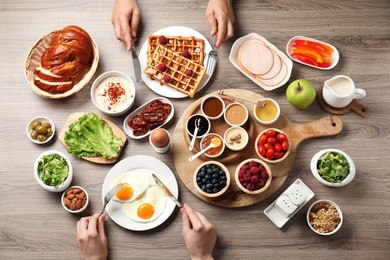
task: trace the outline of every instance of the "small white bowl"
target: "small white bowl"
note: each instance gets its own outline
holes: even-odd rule
[[[224,138],[225,145],[231,150],[234,151],[239,151],[245,148],[247,145],[249,141],[249,137],[248,133],[244,128],[240,127],[234,127],[231,127],[225,131]],[[241,135],[239,139],[240,143],[239,144],[234,141],[230,140],[231,139],[227,136],[233,131],[238,131],[240,135]],[[233,145],[232,143],[233,141]]]
[[[124,114],[128,112],[131,108],[133,106],[136,95],[136,89],[133,82],[130,77],[123,73],[118,71],[109,71],[102,74],[93,82],[90,93],[93,104],[103,113],[110,116],[119,116]],[[118,101],[119,106],[116,110],[112,104],[108,104],[107,98],[107,93],[106,96],[101,96],[104,91],[103,84],[104,86],[111,77],[114,77],[123,84],[121,85],[125,90],[127,97],[125,102]],[[102,94],[97,96],[97,91]]]
[[[222,149],[221,150],[218,154],[212,155],[207,154],[207,152],[204,152],[204,154],[206,157],[213,158],[219,157],[222,153],[223,154],[225,147],[224,139],[218,134],[214,133],[210,133],[206,135],[202,138],[202,139],[200,143],[200,149],[204,149],[201,147],[203,147],[203,143],[205,142],[206,137],[211,136],[209,135],[217,136],[219,139],[220,137]],[[212,149],[214,149],[213,147]]]
[[[211,123],[209,119],[204,115],[200,114],[193,114],[193,115],[189,117],[186,123],[186,130],[190,137],[192,137],[194,131],[190,131],[193,129],[195,129],[195,121],[197,118],[201,118],[204,126],[205,130],[199,130],[197,135],[195,139],[199,139],[203,137],[209,133],[211,128]]]
[[[253,109],[253,113],[256,119],[260,124],[265,125],[270,125],[274,123],[279,118],[280,114],[280,107],[278,103],[274,100],[270,98],[264,98],[259,101],[265,101],[266,103],[266,104],[270,102],[271,103],[276,107],[276,113],[275,117],[271,120],[269,121],[265,121],[259,118],[257,114],[257,109],[261,109],[268,110],[267,105],[263,108],[257,108],[257,104],[254,104]],[[267,110],[266,112],[268,112]]]
[[[226,108],[224,112],[224,118],[227,124],[228,124],[231,126],[240,126],[244,125],[247,121],[249,116],[248,110],[244,104],[238,102],[234,102],[234,103],[229,104]],[[229,110],[233,109],[232,106],[238,106],[242,107],[245,114],[244,116],[244,120],[241,120],[243,121],[236,124],[235,123],[228,120],[228,117],[230,116],[227,115],[229,111]]]
[[[326,236],[331,235],[335,233],[339,230],[342,225],[343,221],[343,215],[341,210],[336,203],[333,202],[329,200],[325,200],[325,199],[323,200],[318,200],[312,204],[311,205],[308,209],[307,214],[307,222],[310,228],[317,234]],[[333,205],[337,211],[340,219],[340,221],[336,227],[332,231],[324,233],[325,232],[320,232],[313,227],[310,222],[310,213],[314,206],[318,204],[319,203],[325,203]]]
[[[225,106],[223,99],[218,96],[214,95],[211,95],[204,97],[201,103],[201,108],[202,114],[206,116],[208,119],[213,120],[219,119],[224,114]],[[209,104],[212,105],[214,108],[219,102],[221,105],[221,110],[218,115],[211,115],[206,112],[208,111],[205,111],[205,106],[206,102],[211,102],[212,99],[214,99],[218,102],[214,104]]]
[[[70,213],[80,213],[84,211],[85,211],[89,204],[89,196],[86,190],[83,188],[79,186],[72,186],[68,188],[62,193],[61,199],[61,203],[65,210]],[[65,203],[64,199],[66,194],[70,189],[80,189],[85,193],[86,201],[85,205],[81,208],[78,210],[70,210],[65,204]]]
[[[44,189],[51,192],[61,192],[68,188],[72,181],[73,177],[73,168],[71,162],[67,156],[61,152],[54,150],[49,150],[39,155],[36,160],[34,164],[34,176],[38,184]],[[64,182],[57,187],[47,185],[41,180],[38,174],[38,168],[39,162],[41,158],[51,154],[57,154],[66,160],[67,164],[68,164],[69,172],[67,177]]]
[[[43,116],[39,116],[34,118],[28,123],[26,130],[26,133],[29,139],[33,142],[37,144],[44,144],[50,141],[53,137],[55,133],[55,126],[52,120],[47,117]],[[46,122],[50,123],[52,131],[53,131],[51,135],[50,136],[46,138],[46,140],[42,142],[36,139],[34,139],[31,137],[32,131],[33,133],[32,127],[35,122],[38,122],[36,121],[41,121],[42,123]]]
[[[354,179],[356,172],[356,168],[354,163],[350,156],[349,156],[344,152],[338,149],[323,149],[315,154],[312,158],[310,164],[310,168],[312,173],[317,180],[321,183],[327,186],[334,187],[340,187],[344,186],[348,184]],[[326,153],[328,152],[336,152],[342,154],[347,160],[350,166],[350,171],[347,177],[339,183],[333,183],[326,180],[322,178],[317,169],[317,163],[320,157]]]

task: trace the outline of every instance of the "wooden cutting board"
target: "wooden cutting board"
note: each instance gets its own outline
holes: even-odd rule
[[[105,122],[110,126],[112,130],[114,135],[122,139],[122,145],[117,157],[111,159],[107,159],[103,157],[82,157],[82,159],[95,163],[100,164],[111,164],[116,162],[127,140],[125,133],[117,126],[115,124],[104,118],[102,118],[104,122]],[[61,141],[64,145],[64,146],[68,148],[64,140],[64,136],[70,125],[72,124],[85,114],[86,113],[79,112],[70,114],[66,122],[59,135],[60,142]]]
[[[202,156],[189,163],[187,159],[199,150],[199,140],[196,141],[195,148],[191,153],[188,149],[190,138],[186,132],[185,125],[188,118],[195,113],[200,113],[200,105],[203,97],[197,100],[186,109],[178,122],[173,135],[173,144],[172,148],[173,158],[177,173],[186,187],[195,195],[204,201],[217,206],[229,208],[234,208],[248,206],[261,202],[270,196],[283,185],[292,167],[296,151],[299,144],[306,139],[338,135],[342,131],[343,123],[339,117],[331,115],[315,121],[302,124],[296,124],[289,121],[285,115],[281,113],[279,118],[275,123],[270,126],[264,126],[258,123],[254,117],[253,112],[253,108],[254,104],[240,99],[241,98],[255,102],[264,97],[252,91],[237,89],[226,89],[223,93],[237,97],[235,100],[243,104],[248,108],[249,114],[249,120],[244,127],[249,132],[249,142],[247,146],[244,150],[237,152],[230,151],[226,148],[224,153],[220,157],[213,159],[222,163],[228,168],[231,176],[231,183],[228,189],[221,197],[215,198],[209,198],[202,195],[196,191],[193,181],[193,175],[196,168],[203,162],[212,159]],[[278,163],[268,163],[273,175],[271,185],[265,192],[255,195],[244,194],[235,183],[234,178],[235,170],[239,163],[248,158],[259,158],[255,150],[255,141],[258,134],[269,127],[277,128],[284,131],[290,138],[291,151],[287,158]],[[222,118],[211,122],[212,126],[210,133],[215,132],[220,133],[229,127]],[[233,102],[233,101],[222,96],[226,102]],[[209,95],[218,95],[217,91]]]

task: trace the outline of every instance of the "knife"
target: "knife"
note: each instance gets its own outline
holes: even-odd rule
[[[135,75],[136,82],[139,82],[141,77],[141,71],[140,62],[134,46],[134,41],[132,41],[132,46],[131,51],[132,55],[133,67]]]
[[[182,204],[175,198],[171,192],[160,180],[155,174],[152,174],[153,177],[155,181],[158,185],[166,194],[179,208],[182,208]]]

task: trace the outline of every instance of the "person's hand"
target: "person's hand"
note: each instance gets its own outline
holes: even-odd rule
[[[115,28],[115,32],[117,39],[125,43],[128,51],[131,50],[132,44],[132,40],[137,39],[137,32],[141,16],[141,12],[137,2],[137,0],[115,0],[115,2],[112,14],[112,22]]]
[[[108,253],[107,243],[107,239],[105,235],[104,226],[104,215],[99,215],[101,214],[97,213],[92,216],[88,217],[84,217],[79,220],[77,224],[78,241],[80,249],[80,255],[81,259],[97,259],[95,260],[107,259]]]
[[[213,249],[215,245],[217,237],[217,232],[214,226],[207,220],[205,216],[200,213],[193,210],[189,205],[185,203],[183,208],[181,208],[181,211],[183,223],[183,235],[186,246],[189,252],[192,259],[213,259],[212,255]]]
[[[210,0],[207,7],[206,13],[211,29],[210,35],[213,36],[217,34],[217,40],[215,44],[215,47],[219,48],[224,41],[229,39],[233,37],[234,33],[234,29],[233,25],[235,21],[234,13],[233,10],[231,0]]]

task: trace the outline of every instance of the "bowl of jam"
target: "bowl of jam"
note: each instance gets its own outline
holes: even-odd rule
[[[225,104],[223,100],[218,96],[213,95],[209,95],[204,98],[201,103],[201,110],[202,112],[208,119],[213,120],[219,119],[224,113],[225,108]]]
[[[208,118],[205,116],[201,114],[195,114],[191,116],[187,119],[186,126],[186,130],[188,134],[192,137],[194,134],[196,126],[199,128],[197,134],[196,138],[200,139],[210,132],[211,124]]]
[[[211,143],[218,144],[218,146],[211,148],[207,149],[204,154],[207,157],[211,158],[215,158],[219,156],[223,153],[225,148],[225,144],[223,139],[219,134],[213,133],[209,133],[203,137],[200,143],[200,146],[201,150],[202,150],[209,146]]]

